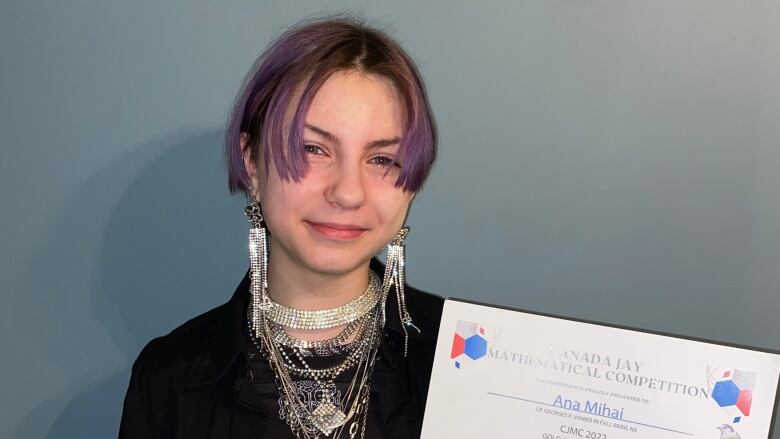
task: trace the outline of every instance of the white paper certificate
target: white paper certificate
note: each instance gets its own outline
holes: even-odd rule
[[[638,331],[450,300],[445,304],[435,356],[422,433],[423,438],[619,439],[679,439],[688,438],[769,439],[777,405],[780,374],[780,354]]]

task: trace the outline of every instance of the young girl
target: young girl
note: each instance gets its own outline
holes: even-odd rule
[[[410,57],[385,33],[345,18],[310,21],[287,30],[269,46],[246,77],[225,132],[230,192],[243,192],[248,198],[250,268],[229,302],[187,322],[169,334],[149,342],[133,366],[119,434],[120,438],[414,438],[420,433],[442,305],[442,299],[404,285],[406,220],[413,199],[425,181],[436,156],[436,129],[422,79]],[[373,257],[387,249],[386,266]]]

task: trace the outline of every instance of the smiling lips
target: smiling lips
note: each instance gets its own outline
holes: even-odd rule
[[[323,223],[318,223],[307,221],[306,222],[310,227],[321,234],[332,239],[347,240],[356,238],[363,234],[367,229],[359,226],[347,224]]]

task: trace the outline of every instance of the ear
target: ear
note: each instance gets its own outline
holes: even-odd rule
[[[245,170],[250,180],[250,185],[249,192],[250,196],[253,200],[260,201],[258,197],[259,191],[258,192],[259,184],[259,176],[256,161],[252,159],[252,155],[249,146],[249,135],[245,132],[240,132],[240,144]]]

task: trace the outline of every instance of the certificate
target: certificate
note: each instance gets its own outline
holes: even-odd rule
[[[780,353],[723,344],[532,313],[449,300],[445,303],[435,355],[421,437],[429,439],[453,438],[588,439],[677,439],[692,438],[733,439],[770,439],[777,407],[780,376]]]

